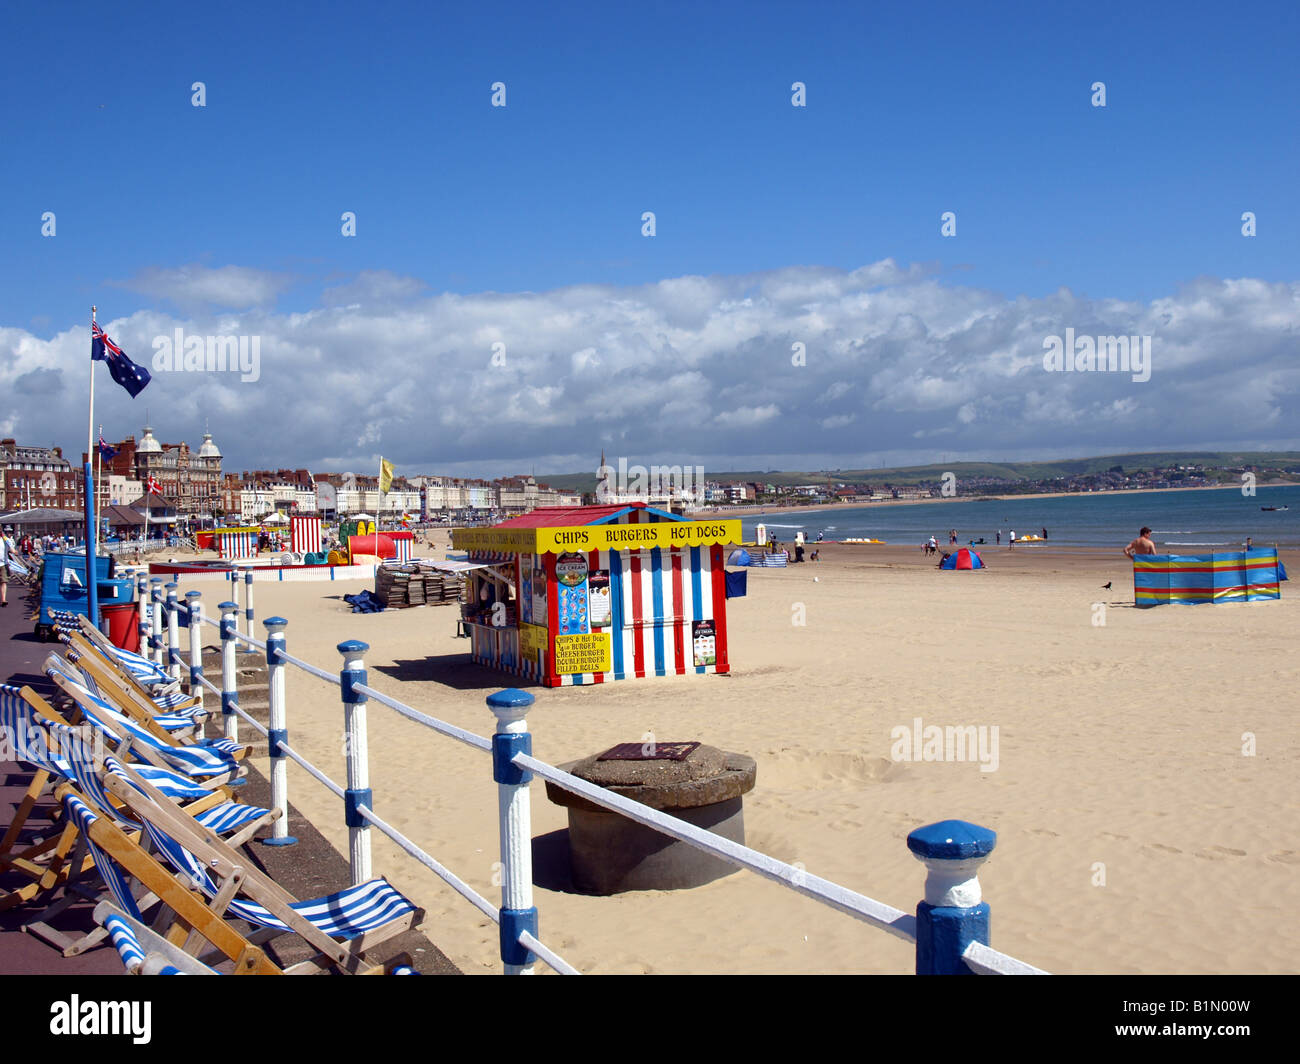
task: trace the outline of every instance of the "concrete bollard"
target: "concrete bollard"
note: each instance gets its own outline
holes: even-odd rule
[[[500,859],[503,867],[502,884],[502,903],[499,911],[500,947],[505,975],[534,975],[535,955],[516,940],[523,930],[538,937],[538,912],[533,904],[529,783],[533,773],[515,767],[510,761],[517,753],[532,754],[531,737],[524,718],[534,701],[534,695],[517,689],[505,689],[487,697],[487,704],[496,717],[497,728],[492,737],[493,777],[498,785]]]
[[[287,757],[280,748],[280,743],[287,743],[285,691],[285,664],[282,655],[286,648],[284,630],[288,622],[282,617],[273,617],[264,622],[267,630],[266,649],[269,706],[268,743],[272,805],[285,813],[273,824],[271,837],[260,840],[264,845],[281,846],[296,844],[297,839],[288,834]]]
[[[236,657],[236,637],[237,603],[226,600],[218,605],[221,612],[220,629],[222,660],[222,690],[221,703],[224,738],[238,742],[238,718],[234,708],[238,703]]]
[[[350,865],[353,885],[364,883],[373,877],[372,870],[370,824],[356,811],[361,807],[373,809],[373,799],[368,770],[367,709],[368,695],[355,689],[356,684],[367,684],[367,673],[362,658],[370,647],[364,642],[350,640],[339,644],[337,648],[344,660],[340,675],[346,743],[347,787],[345,794],[345,821],[349,830]]]
[[[990,906],[982,901],[977,872],[996,846],[996,833],[989,829],[958,820],[947,820],[916,829],[907,838],[908,849],[926,865],[925,899],[917,907],[916,975],[972,974],[961,957],[972,941],[989,945]]]

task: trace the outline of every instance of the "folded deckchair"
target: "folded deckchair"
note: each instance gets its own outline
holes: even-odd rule
[[[139,759],[161,767],[174,769],[195,778],[215,778],[224,783],[244,773],[238,762],[248,755],[250,748],[224,739],[207,741],[194,745],[172,744],[168,738],[161,738],[145,725],[135,722],[59,670],[47,663],[47,673],[59,688],[72,698],[85,718],[98,727],[112,740],[120,744],[119,755],[132,749]]]
[[[78,616],[78,630],[67,633],[73,645],[86,644],[114,666],[139,693],[149,698],[161,708],[176,710],[188,708],[199,703],[198,695],[187,695],[179,690],[179,683],[158,665],[140,655],[116,647],[83,616]]]
[[[30,689],[0,688],[0,724],[16,741],[15,757],[35,767],[37,771],[0,850],[0,867],[10,867],[28,876],[30,882],[0,897],[0,911],[62,889],[62,897],[53,901],[43,912],[26,922],[26,929],[62,951],[65,956],[75,956],[103,938],[100,929],[74,940],[48,923],[87,891],[78,881],[92,865],[76,827],[66,823],[52,838],[12,855],[7,852],[48,780],[72,781],[104,811],[119,817],[127,828],[139,833],[139,825],[124,820],[100,782],[92,725],[71,729],[41,697]],[[204,829],[229,836],[232,845],[238,845],[280,817],[281,812],[232,802],[228,788],[212,789],[178,773],[151,765],[136,765],[131,768],[168,800],[183,804],[182,811]]]
[[[196,959],[108,901],[99,902],[94,911],[94,919],[106,931],[128,974],[141,975],[215,975],[220,974]]]
[[[184,696],[185,702],[153,699],[114,663],[104,658],[88,643],[76,634],[69,636],[63,659],[75,671],[77,679],[94,694],[104,697],[144,724],[151,719],[169,733],[191,733],[193,738],[202,738],[202,727],[209,714],[199,707],[199,700]]]
[[[109,679],[107,673],[82,660],[75,663],[70,659],[76,653],[69,648],[67,657],[57,654],[50,654],[44,663],[47,674],[52,675],[56,673],[81,686],[142,726],[160,739],[168,741],[195,741],[199,738],[197,722],[187,713],[173,713],[169,711],[159,711],[153,703],[128,693]]]
[[[238,930],[212,912],[201,896],[180,883],[154,858],[107,817],[99,815],[71,784],[62,784],[56,793],[67,819],[85,838],[95,864],[121,912],[138,922],[144,922],[130,887],[130,879],[134,878],[144,890],[160,899],[176,919],[167,940],[174,942],[181,935],[196,934],[236,964],[236,970],[259,974],[280,974],[280,968],[268,959],[262,950],[248,941]]]
[[[109,791],[126,803],[130,815],[141,824],[160,855],[209,900],[213,915],[231,915],[266,930],[249,941],[260,942],[281,933],[294,931],[318,952],[316,957],[290,970],[297,973],[333,966],[352,973],[361,969],[365,952],[418,924],[425,914],[381,877],[316,899],[296,901],[287,891],[249,864],[248,859],[182,815],[146,781],[110,754],[104,761],[104,784]]]

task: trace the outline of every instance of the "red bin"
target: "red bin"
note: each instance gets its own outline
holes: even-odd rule
[[[132,603],[105,605],[100,607],[109,640],[117,647],[132,652],[139,652],[138,616],[136,604]]]

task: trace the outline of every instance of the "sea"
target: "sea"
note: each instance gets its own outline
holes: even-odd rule
[[[1139,492],[1120,491],[1020,499],[962,499],[901,505],[878,504],[834,510],[813,509],[807,514],[786,512],[741,519],[745,540],[753,541],[756,524],[764,523],[773,539],[789,543],[800,529],[813,542],[820,532],[825,540],[876,538],[891,544],[921,544],[932,535],[945,550],[949,542],[949,530],[955,528],[960,546],[982,538],[991,546],[1000,530],[1004,546],[1012,529],[1020,537],[1048,530],[1048,543],[1030,548],[1036,550],[1059,546],[1121,549],[1137,536],[1141,527],[1150,526],[1156,546],[1171,553],[1240,548],[1249,536],[1255,546],[1300,547],[1300,486],[1259,487],[1251,497],[1236,489]],[[1288,507],[1267,513],[1265,506]]]

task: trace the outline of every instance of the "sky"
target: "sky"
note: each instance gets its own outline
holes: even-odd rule
[[[382,453],[402,472],[483,475],[593,471],[599,456],[715,469],[831,469],[979,459],[1028,459],[1149,450],[1300,448],[1300,210],[1298,7],[1290,4],[1155,4],[729,4],[264,5],[234,2],[215,8],[65,4],[6,6],[0,20],[0,435],[80,453],[85,442],[90,305],[113,339],[155,379],[134,401],[98,369],[95,420],[114,441],[151,423],[160,439],[197,445],[206,425],[232,470],[273,467],[371,471]],[[1135,337],[1152,352],[1146,370],[1061,372],[1043,364],[1054,338],[1075,338],[1074,358],[1101,336]],[[245,338],[243,369],[169,355],[178,331],[217,355],[221,337]]]

